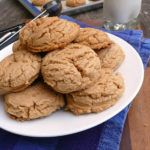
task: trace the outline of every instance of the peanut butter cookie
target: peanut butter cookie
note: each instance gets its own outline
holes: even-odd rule
[[[106,48],[102,49],[98,51],[96,51],[97,54],[101,61],[102,68],[109,68],[115,70],[121,65],[125,58],[125,54],[120,46],[116,43],[113,43]]]
[[[64,106],[64,102],[63,95],[55,92],[51,89],[45,84],[41,82],[40,82],[35,85],[33,85],[27,88],[23,91],[17,93],[13,93],[5,95],[4,100],[5,108],[6,112],[10,115],[11,118],[22,121],[27,120],[35,119],[37,118],[41,118],[50,115],[51,113]]]
[[[26,47],[29,51],[36,52],[43,52],[48,51],[55,50],[59,48],[62,49],[76,38],[79,32],[80,28],[77,24],[68,21],[63,19],[59,19],[58,17],[48,17],[46,18],[41,18],[29,23],[20,31],[20,36],[19,34],[21,44]]]
[[[42,64],[42,69],[41,67],[43,77],[46,83],[52,87],[55,90],[61,93],[69,93],[74,91],[78,91],[82,89],[86,88],[93,84],[99,79],[100,75],[101,66],[100,61],[98,57],[94,51],[90,48],[86,46],[78,44],[71,44],[64,49],[60,51],[55,51],[48,54],[44,57]]]
[[[33,5],[38,6],[42,6],[46,3],[52,0],[31,0]]]
[[[100,30],[92,28],[82,28],[84,29],[80,29],[80,31],[79,35],[75,40],[75,41],[73,42],[78,43],[91,47],[94,50],[99,50],[99,49],[107,47],[108,45],[112,43],[112,42],[106,33]]]
[[[86,0],[66,0],[66,5],[70,7],[74,7],[79,6],[86,4]]]
[[[67,97],[67,101],[68,103],[66,109],[71,111],[75,114],[77,115],[89,113],[97,113],[102,111],[108,108],[116,103],[122,95],[124,91],[124,81],[120,73],[118,73],[114,74],[112,70],[106,69],[102,69],[101,74],[102,72],[102,76],[100,79],[96,84],[92,86],[87,89],[80,91],[68,94]]]
[[[28,86],[39,76],[41,63],[41,58],[39,55],[35,54],[32,53],[22,49],[21,51],[16,51],[15,53],[8,56],[0,62],[0,95],[5,94],[11,92],[15,92],[20,91],[24,89]]]

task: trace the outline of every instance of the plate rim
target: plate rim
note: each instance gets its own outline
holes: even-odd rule
[[[113,115],[110,114],[110,115],[106,117],[101,119],[103,121],[95,121],[94,123],[87,125],[86,126],[86,127],[74,130],[71,132],[66,132],[63,134],[58,134],[58,133],[53,135],[53,134],[50,135],[46,134],[46,135],[35,134],[33,136],[32,132],[30,135],[30,132],[26,133],[24,132],[20,132],[15,129],[9,129],[2,126],[0,122],[0,128],[11,133],[24,136],[31,137],[57,137],[62,136],[69,135],[81,132],[89,129],[99,125],[105,122],[118,114],[124,109],[132,102],[142,86],[142,85],[144,78],[144,66],[142,60],[140,56],[133,46],[124,40],[122,39],[121,38],[109,33],[106,33],[112,37],[114,37],[118,40],[120,40],[124,42],[126,44],[132,48],[132,52],[136,55],[136,58],[138,58],[138,62],[139,60],[141,66],[140,66],[142,71],[141,76],[140,82],[139,82],[138,86],[132,95],[131,94],[129,99],[131,99],[125,104],[127,105],[121,105],[118,109],[114,111]],[[5,48],[0,51],[2,51],[8,47],[8,46],[6,47]],[[13,44],[9,45],[10,46]]]

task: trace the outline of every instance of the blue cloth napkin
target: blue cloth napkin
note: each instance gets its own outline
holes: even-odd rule
[[[125,108],[125,109],[115,116],[109,120],[102,124],[88,130],[75,134],[66,136],[51,138],[35,138],[25,137],[13,134],[12,134],[1,129],[0,130],[0,150],[118,150],[119,148],[120,143],[124,124],[130,105],[129,106]],[[143,62],[144,68],[146,68],[150,55],[150,39],[143,39],[142,36],[143,35],[142,31],[136,30],[126,30],[124,31],[118,32],[108,31],[111,33],[123,39],[132,45],[137,51],[141,57],[141,58]],[[61,16],[60,18],[66,19],[70,21],[76,22],[78,24],[83,28],[87,27],[91,27],[91,26],[84,24],[73,19],[67,16]],[[106,30],[99,27],[92,27],[98,29],[105,30],[106,32]]]

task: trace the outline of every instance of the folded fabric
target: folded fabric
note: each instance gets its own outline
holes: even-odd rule
[[[127,114],[128,111],[130,106],[128,106],[122,111],[118,114],[109,120],[102,124],[88,130],[79,133],[66,136],[51,138],[35,138],[25,137],[9,133],[1,129],[0,130],[0,150],[118,150],[119,148],[121,138],[124,124]],[[142,31],[136,30],[126,30],[124,31],[118,32],[108,31],[111,33],[123,39],[132,45],[137,51],[141,57],[142,60],[145,68],[146,68],[150,55],[150,40],[148,39],[142,39],[142,35],[143,35]],[[66,19],[70,21],[76,22],[78,24],[83,28],[87,27],[91,27],[91,26],[84,24],[73,19],[67,16],[61,16],[61,18]],[[92,27],[98,29],[105,30],[106,32],[106,30],[99,27]]]

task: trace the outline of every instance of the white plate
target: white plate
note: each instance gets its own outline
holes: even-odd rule
[[[143,81],[144,73],[143,64],[140,57],[134,48],[128,44],[128,43],[121,39],[113,35],[109,34],[110,38],[119,44],[123,49],[126,55],[126,58],[122,65],[121,65],[117,71],[121,72],[125,80],[125,83],[126,89],[124,94],[117,103],[117,104],[102,112],[97,114],[90,114],[86,115],[76,116],[69,112],[66,112],[62,110],[56,112],[49,116],[44,118],[31,121],[20,122],[10,119],[7,115],[4,110],[3,102],[3,98],[4,97],[0,96],[0,128],[1,128],[10,132],[22,135],[36,137],[48,137],[61,136],[79,132],[90,128],[100,124],[104,122],[114,116],[127,106],[134,98],[138,92],[141,86]],[[1,60],[8,55],[12,53],[11,49],[13,45],[11,45],[0,51],[0,60]]]

